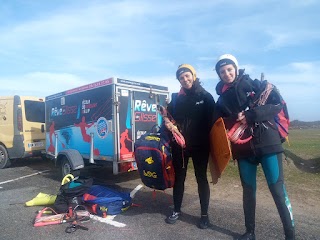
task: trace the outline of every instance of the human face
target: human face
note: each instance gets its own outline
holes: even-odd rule
[[[191,89],[193,85],[194,79],[194,78],[191,72],[186,72],[182,73],[179,77],[179,81],[182,87],[186,89]]]
[[[235,65],[229,64],[228,65],[222,66],[219,70],[219,75],[222,81],[227,84],[230,83],[231,83],[235,80],[236,76],[236,70],[234,66]]]

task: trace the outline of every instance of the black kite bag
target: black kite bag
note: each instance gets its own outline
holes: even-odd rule
[[[148,187],[158,190],[164,190],[168,188],[172,188],[174,184],[175,175],[174,170],[172,163],[172,158],[170,144],[170,138],[168,134],[160,132],[156,133],[147,133],[143,135],[135,141],[135,149],[134,154],[141,180]]]

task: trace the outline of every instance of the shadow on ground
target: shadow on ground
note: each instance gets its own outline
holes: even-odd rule
[[[320,158],[318,158],[310,159],[306,160],[298,156],[292,152],[288,150],[285,150],[285,155],[292,160],[295,166],[302,171],[309,173],[320,173]]]

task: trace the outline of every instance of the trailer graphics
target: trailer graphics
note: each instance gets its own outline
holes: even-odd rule
[[[74,170],[73,160],[68,158],[68,152],[72,151],[77,153],[85,163],[96,164],[112,163],[113,167],[113,173],[126,172],[137,168],[133,153],[134,151],[134,141],[151,129],[155,125],[160,124],[162,120],[160,115],[156,110],[157,104],[165,104],[168,97],[168,89],[165,87],[115,78],[111,78],[83,86],[46,97],[46,150],[47,154],[55,158],[56,162],[62,164],[64,163],[69,164],[68,168],[62,167],[63,171],[70,170]]]
[[[112,87],[107,80],[97,85],[90,85],[85,88],[80,88],[77,90],[67,91],[55,98],[50,98],[46,99],[46,114],[49,115],[46,122],[47,132],[49,141],[46,142],[47,153],[55,154],[56,148],[61,149],[75,149],[82,152],[84,154],[89,154],[90,152],[91,133],[94,137],[95,148],[94,151],[94,155],[113,155],[114,153],[112,148],[104,148],[102,144],[111,144],[113,140],[113,135],[108,135],[107,128],[107,121],[111,119],[112,108],[111,99],[111,93]],[[54,144],[55,138],[58,140],[58,144]],[[105,124],[102,123],[102,119],[105,119]],[[101,86],[97,88],[93,88],[96,86]],[[101,134],[94,134],[98,132]]]

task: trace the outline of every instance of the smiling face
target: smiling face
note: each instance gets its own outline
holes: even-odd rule
[[[182,87],[186,89],[191,89],[193,85],[194,79],[194,78],[191,72],[186,72],[182,73],[179,77],[179,81]]]
[[[227,84],[230,83],[232,83],[236,78],[236,71],[235,67],[231,64],[230,64],[222,66],[219,70],[219,75],[222,81]]]

